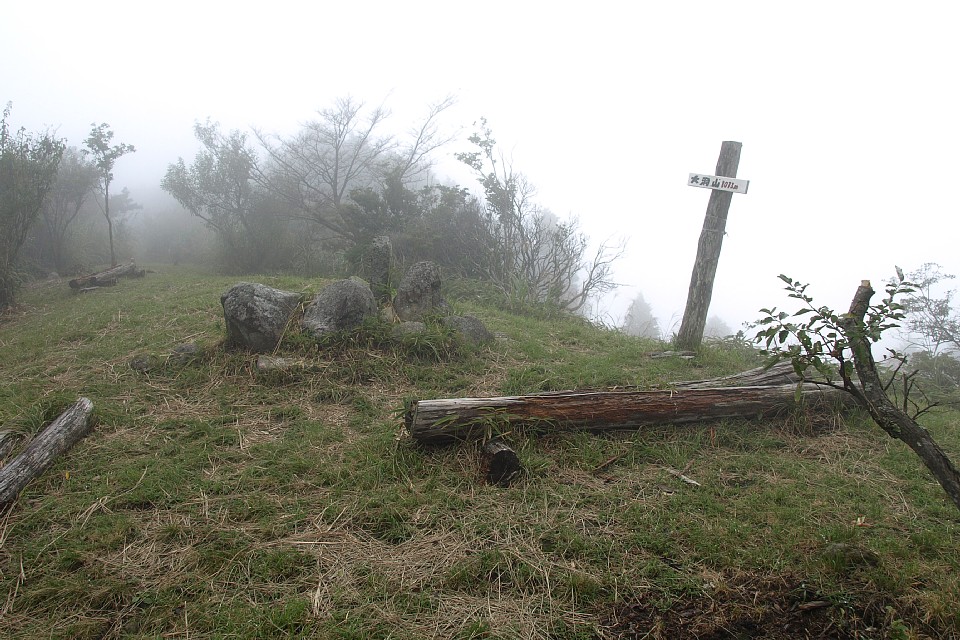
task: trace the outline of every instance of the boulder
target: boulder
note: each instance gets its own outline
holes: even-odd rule
[[[393,309],[401,321],[421,321],[426,314],[446,312],[449,308],[441,294],[441,280],[439,267],[434,263],[427,261],[415,263],[408,271],[399,284],[393,302]]]
[[[221,296],[227,331],[227,345],[248,349],[254,352],[269,352],[274,350],[282,337],[284,330],[300,301],[300,294],[280,290],[256,283],[241,282],[233,286]]]
[[[479,346],[493,341],[495,337],[477,317],[466,315],[464,316],[447,316],[442,319],[443,325],[451,329],[466,343],[473,346]]]
[[[357,326],[367,319],[377,314],[377,306],[369,286],[359,279],[348,279],[334,282],[321,290],[307,308],[301,321],[301,327],[319,337]]]

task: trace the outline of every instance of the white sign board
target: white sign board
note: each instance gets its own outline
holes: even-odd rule
[[[749,184],[749,180],[742,180],[726,177],[689,173],[688,185],[697,187],[727,191],[735,193],[747,193]]]

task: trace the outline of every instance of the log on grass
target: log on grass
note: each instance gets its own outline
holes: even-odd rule
[[[792,363],[788,361],[781,361],[769,367],[760,367],[727,376],[695,381],[686,381],[673,383],[672,387],[690,389],[736,386],[768,386],[794,384],[800,382],[800,378],[796,373]]]
[[[86,290],[102,286],[111,286],[117,284],[117,279],[122,276],[141,277],[145,274],[145,270],[138,270],[134,262],[130,262],[129,264],[116,266],[101,272],[77,278],[71,279],[69,283],[70,288],[76,290]]]
[[[686,423],[727,418],[753,418],[779,415],[797,408],[798,385],[788,384],[775,386],[751,386],[643,391],[568,391],[524,396],[422,400],[413,403],[405,417],[406,425],[414,440],[426,444],[440,444],[472,439],[518,427],[549,432],[583,430],[595,432],[638,428],[645,425]],[[834,388],[805,384],[800,388],[799,396],[805,407],[824,406],[834,410],[846,401],[845,394]]]
[[[20,454],[0,469],[0,508],[14,501],[24,487],[33,479],[48,469],[59,456],[70,449],[93,429],[89,418],[94,405],[89,399],[81,397],[30,442]]]
[[[485,443],[482,449],[485,459],[487,470],[486,476],[488,484],[493,484],[506,487],[523,473],[523,468],[518,456],[512,448],[500,439],[494,438]]]

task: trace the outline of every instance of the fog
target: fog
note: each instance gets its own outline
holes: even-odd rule
[[[11,3],[0,22],[0,101],[13,103],[11,122],[33,131],[53,126],[73,146],[81,146],[93,123],[109,122],[118,139],[138,148],[116,164],[114,185],[129,188],[148,216],[164,206],[158,187],[167,165],[197,152],[192,125],[209,117],[224,127],[289,135],[338,97],[353,96],[372,105],[384,103],[394,112],[388,124],[399,134],[421,117],[428,104],[452,93],[458,102],[443,115],[443,127],[462,136],[434,156],[439,177],[481,190],[455,157],[478,118],[486,117],[501,147],[537,188],[537,201],[561,217],[574,215],[594,241],[627,237],[629,253],[617,264],[616,280],[624,286],[593,310],[599,316],[620,321],[637,292],[642,292],[667,335],[679,327],[709,191],[686,186],[688,173],[713,173],[722,140],[743,142],[738,177],[750,180],[749,194],[733,196],[710,312],[734,327],[758,317],[760,307],[786,304],[778,273],[809,282],[816,301],[845,309],[862,278],[878,284],[894,275],[894,264],[911,269],[936,261],[949,273],[960,273],[955,187],[960,173],[960,99],[954,87],[960,43],[955,34],[960,8],[956,3],[815,2],[635,3],[596,2],[569,7],[548,3],[355,2],[341,7],[280,3]]]

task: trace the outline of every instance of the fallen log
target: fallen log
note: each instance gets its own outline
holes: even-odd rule
[[[759,367],[731,375],[703,380],[685,381],[673,383],[671,387],[690,389],[736,386],[769,386],[793,384],[800,382],[800,378],[796,373],[791,362],[787,361],[781,361],[769,367]]]
[[[32,440],[18,456],[0,469],[0,509],[14,501],[24,487],[32,480],[47,470],[60,455],[67,451],[91,431],[92,425],[89,419],[94,405],[89,399],[82,397]]]
[[[141,277],[145,275],[145,270],[138,270],[134,262],[130,262],[129,264],[121,265],[93,274],[72,279],[68,282],[71,289],[84,291],[103,286],[112,286],[117,284],[117,279],[122,276],[137,277]]]
[[[422,400],[413,403],[405,416],[406,427],[414,439],[424,444],[438,444],[484,437],[517,427],[550,432],[580,430],[597,432],[638,428],[645,425],[686,423],[727,418],[750,418],[779,415],[797,408],[797,398],[807,407],[823,406],[834,410],[846,400],[846,394],[837,389],[809,384],[789,384],[773,386],[751,386],[641,391],[566,391],[524,396]]]

